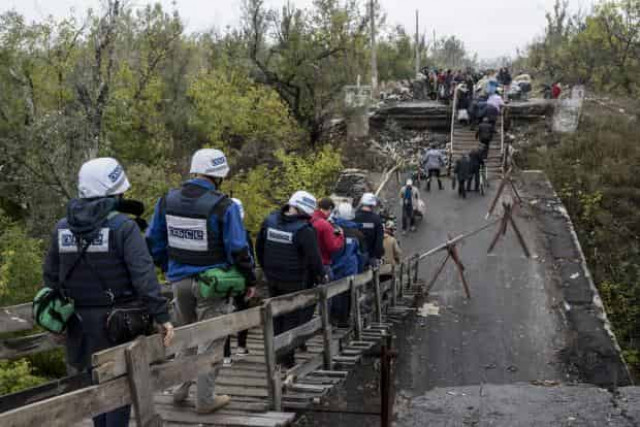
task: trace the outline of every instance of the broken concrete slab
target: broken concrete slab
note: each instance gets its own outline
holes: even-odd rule
[[[632,408],[640,406],[640,388],[623,388],[618,395],[611,394],[607,390],[588,385],[572,386],[538,386],[529,384],[491,385],[481,385],[450,388],[436,388],[408,402],[397,402],[397,427],[438,426],[492,426],[496,427],[561,426],[593,426],[630,427],[636,425],[633,417],[638,411]]]

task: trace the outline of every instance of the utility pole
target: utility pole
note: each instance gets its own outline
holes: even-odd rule
[[[416,10],[416,21],[415,44],[415,77],[417,80],[420,69],[420,59],[419,54],[420,56],[419,45],[419,12],[420,11]]]
[[[379,98],[378,89],[378,80],[377,57],[376,30],[375,15],[375,0],[370,0],[370,11],[371,33],[371,78],[372,92],[373,96],[376,100]]]

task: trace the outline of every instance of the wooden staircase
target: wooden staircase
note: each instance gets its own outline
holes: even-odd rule
[[[453,164],[464,154],[478,148],[480,143],[475,137],[476,131],[472,131],[469,126],[465,126],[455,123],[453,127],[451,145],[451,156]],[[500,176],[502,171],[501,166],[502,162],[501,147],[501,142],[503,137],[502,126],[502,118],[499,118],[493,140],[491,141],[488,157],[486,162],[488,175],[489,179]]]

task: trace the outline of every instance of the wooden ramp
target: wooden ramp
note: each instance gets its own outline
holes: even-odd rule
[[[462,126],[456,121],[453,129],[452,138],[452,158],[453,164],[464,154],[478,148],[480,143],[476,138],[476,131],[467,126]],[[496,131],[492,140],[486,163],[489,178],[497,177],[501,176],[502,169],[501,142],[503,137],[502,132],[502,117],[500,117],[496,125]]]

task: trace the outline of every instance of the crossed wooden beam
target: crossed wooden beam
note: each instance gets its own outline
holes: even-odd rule
[[[509,203],[502,203],[504,213],[497,231],[488,250],[488,254],[492,252],[501,237],[505,235],[510,224],[517,237],[521,247],[527,258],[531,258],[531,254],[522,234],[513,218],[513,205]]]
[[[471,299],[470,288],[465,276],[465,268],[461,261],[458,250],[457,244],[462,240],[454,239],[448,234],[448,242],[443,245],[440,250],[446,250],[447,253],[426,288],[428,292],[432,288],[451,258],[456,266],[467,298]],[[522,234],[513,217],[513,205],[510,203],[502,203],[504,213],[502,217],[499,221],[495,221],[482,228],[483,229],[496,223],[499,222],[499,226],[487,252],[492,253],[501,237],[505,236],[510,224],[517,237],[520,245],[526,257],[531,259],[531,253]]]
[[[439,267],[434,276],[427,286],[427,290],[430,290],[444,269],[449,259],[452,259],[458,269],[459,275],[463,285],[467,298],[470,299],[471,297],[468,283],[464,274],[465,268],[460,259],[457,247],[457,243],[451,243],[452,239],[451,235],[448,235],[449,242],[446,244],[446,248],[447,254],[441,263]]]
[[[518,202],[520,206],[522,203],[522,199],[513,180],[512,176],[513,168],[511,167],[505,174],[498,188],[498,190],[491,204],[488,212],[485,218],[487,219],[491,217],[497,205],[499,199],[507,185],[509,185]]]

